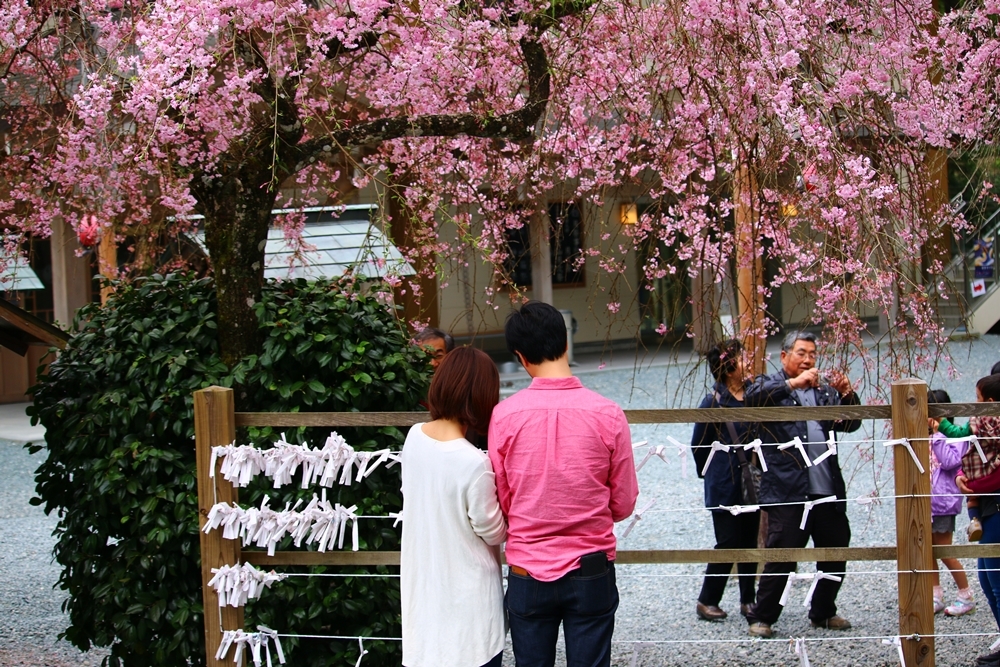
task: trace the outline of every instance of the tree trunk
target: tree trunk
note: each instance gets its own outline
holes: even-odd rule
[[[276,188],[268,187],[271,175],[266,173],[255,178],[246,178],[244,174],[234,177],[218,179],[219,186],[198,194],[199,208],[205,217],[205,239],[211,262],[218,300],[218,334],[222,360],[231,367],[247,356],[259,353],[261,341],[254,306],[260,298],[264,277],[264,253],[271,212],[277,193]]]

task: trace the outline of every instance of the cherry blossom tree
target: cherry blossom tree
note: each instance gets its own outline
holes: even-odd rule
[[[619,276],[628,249],[639,243],[671,248],[690,270],[718,278],[735,268],[751,271],[764,254],[781,262],[775,282],[751,281],[750,305],[783,283],[800,285],[816,294],[814,317],[845,347],[860,346],[864,308],[891,313],[894,335],[907,342],[941,340],[930,296],[942,263],[921,250],[965,222],[942,204],[940,159],[952,150],[990,140],[997,131],[998,1],[976,0],[943,14],[925,2],[793,0],[642,2],[634,0],[519,0],[502,2],[354,0],[10,0],[0,12],[0,112],[14,141],[0,165],[9,188],[0,196],[0,212],[9,230],[44,235],[57,217],[92,236],[95,215],[101,232],[152,246],[190,228],[190,216],[200,214],[219,292],[220,344],[230,363],[255,351],[253,310],[263,277],[263,245],[272,209],[294,190],[294,204],[324,203],[329,184],[381,181],[402,204],[415,241],[406,251],[416,263],[433,268],[469,243],[503,274],[508,229],[525,224],[551,193],[590,204],[641,196],[654,204],[633,229],[607,225],[608,242],[588,249],[610,276]],[[653,252],[642,270],[647,281],[677,270],[673,260]],[[743,333],[757,336],[770,326],[765,316],[747,318]],[[445,220],[459,230],[453,239],[440,233]],[[621,290],[611,277],[597,289]]]

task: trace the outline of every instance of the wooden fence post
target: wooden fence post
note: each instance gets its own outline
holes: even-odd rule
[[[237,503],[237,489],[219,476],[209,477],[212,446],[232,444],[235,436],[234,398],[232,389],[214,386],[194,392],[194,401],[199,519],[199,530],[205,526],[210,508],[217,502]],[[227,606],[220,608],[215,590],[206,584],[213,577],[211,570],[226,564],[235,565],[240,562],[240,545],[238,540],[223,540],[221,529],[210,533],[200,532],[202,591],[203,595],[207,667],[220,667],[231,664],[231,658],[216,661],[215,654],[221,642],[223,630],[243,629],[243,608]]]
[[[933,595],[933,578],[931,573],[935,565],[931,541],[930,484],[927,408],[927,386],[924,381],[910,378],[893,383],[891,393],[893,437],[909,439],[913,450],[925,471],[921,473],[906,447],[899,445],[894,447],[897,543],[899,614],[899,627],[906,667],[935,667]],[[919,635],[919,639],[909,639],[908,635]]]

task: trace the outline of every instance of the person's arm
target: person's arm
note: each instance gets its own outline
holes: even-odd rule
[[[942,418],[939,423],[938,430],[948,438],[963,438],[968,437],[973,434],[969,423],[963,426],[958,426],[954,424],[947,418]]]
[[[790,397],[788,386],[782,373],[777,373],[773,375],[759,375],[745,388],[744,403],[746,407],[754,407],[773,406]]]
[[[618,522],[628,518],[634,511],[638,493],[638,486],[631,444],[631,433],[626,419],[623,412],[619,408],[615,418],[616,422],[613,437],[613,449],[611,453],[611,462],[609,474],[610,497],[609,504],[613,521]]]
[[[488,454],[495,478],[495,485],[500,507],[505,517],[509,514],[510,506],[510,489],[505,470],[504,461],[507,449],[507,443],[503,433],[503,429],[500,425],[500,420],[494,417],[491,421],[488,431]]]
[[[931,438],[931,447],[934,454],[940,464],[942,469],[948,470],[958,468],[961,464],[962,456],[965,452],[967,447],[967,443],[957,443],[959,442],[948,443],[943,433],[934,433]]]
[[[494,472],[483,472],[470,486],[467,491],[466,498],[469,520],[474,532],[487,544],[492,546],[501,544],[505,540],[507,526],[498,499]]]

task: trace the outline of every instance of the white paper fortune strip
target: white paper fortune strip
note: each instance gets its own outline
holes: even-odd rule
[[[715,441],[711,444],[711,448],[701,473],[703,477],[707,474],[707,471],[715,454],[720,451],[728,453],[730,449],[729,445],[721,443],[719,441]]]
[[[805,501],[803,504],[803,512],[800,524],[800,530],[805,530],[806,525],[811,509],[817,505],[831,502],[835,502],[838,500],[836,496],[829,496],[811,501]]]
[[[904,446],[907,450],[915,464],[921,474],[925,473],[925,470],[913,448],[909,440],[905,438],[895,439],[887,440],[884,444],[885,447],[890,447],[900,445]]]
[[[665,439],[677,448],[679,457],[681,464],[681,473],[682,479],[687,479],[687,447],[671,436],[666,436]]]
[[[811,667],[806,648],[806,642],[804,638],[792,638],[793,643],[792,648],[795,654],[800,659],[800,667]]]
[[[901,667],[906,667],[904,651],[903,650],[900,636],[895,636],[891,638],[882,640],[882,644],[896,647]]]
[[[650,509],[656,502],[656,499],[654,499],[641,509],[633,513],[632,519],[621,535],[621,539],[625,539],[636,525],[642,518],[643,513]]]
[[[821,454],[815,459],[813,461],[813,465],[817,465],[827,458],[837,454],[837,446],[834,434],[834,431],[828,431],[827,450]]]
[[[255,475],[263,474],[272,480],[274,489],[293,483],[293,479],[301,467],[301,489],[317,483],[328,488],[337,483],[344,485],[359,482],[387,462],[389,468],[398,461],[398,455],[387,449],[372,451],[355,451],[338,433],[332,432],[321,449],[314,449],[307,445],[288,444],[283,433],[280,439],[273,447],[262,449],[249,445],[229,445],[213,447],[210,471],[210,476],[214,477],[217,460],[221,459],[220,474],[236,487],[246,487]]]
[[[777,450],[782,451],[794,447],[800,452],[806,467],[811,467],[812,463],[806,452],[803,444],[799,437],[796,436],[789,442],[777,446]]]
[[[270,645],[273,641],[279,664],[285,664],[285,658],[279,638],[276,632],[264,626],[258,626],[258,633],[248,633],[242,630],[228,630],[223,632],[223,636],[215,657],[219,660],[223,660],[231,647],[235,647],[234,654],[234,663],[238,665],[242,664],[243,653],[248,647],[255,667],[260,667],[266,662],[267,667],[273,667]],[[261,651],[262,647],[264,650],[263,657]]]
[[[811,603],[817,584],[821,579],[825,579],[838,582],[842,581],[842,577],[828,574],[821,571],[813,573],[803,573],[801,574],[793,572],[789,574],[786,584],[779,602],[780,606],[785,606],[789,596],[793,582],[797,580],[803,581],[808,579],[812,582],[802,605],[808,607]]]
[[[219,606],[226,606],[239,607],[244,606],[248,600],[258,598],[264,589],[269,587],[275,582],[285,579],[286,575],[261,570],[248,563],[241,565],[224,565],[219,568],[212,568],[213,577],[207,584],[216,590],[219,600]]]
[[[286,536],[292,537],[296,547],[301,547],[303,539],[307,545],[317,543],[320,553],[335,547],[342,550],[348,521],[352,522],[352,550],[357,552],[359,539],[356,506],[345,507],[339,503],[332,505],[327,501],[324,488],[322,499],[315,496],[301,512],[295,511],[301,500],[294,507],[278,512],[267,507],[269,499],[266,495],[259,508],[243,508],[235,504],[219,503],[211,508],[203,531],[207,533],[221,527],[224,539],[241,539],[244,547],[253,544],[258,547],[267,549],[269,555],[273,556],[278,542]]]
[[[744,450],[753,450],[757,453],[758,461],[761,467],[762,472],[767,472],[768,470],[765,458],[764,458],[762,450],[762,442],[760,439],[756,439],[751,442],[744,445]]]

